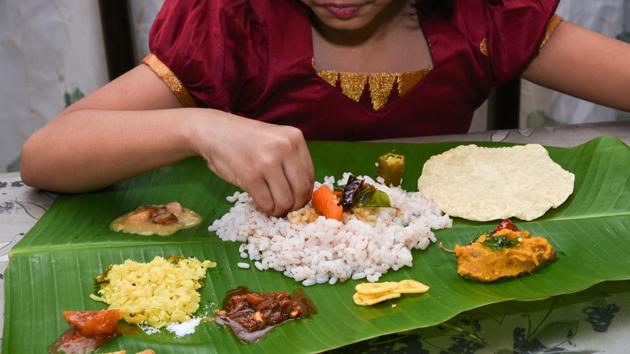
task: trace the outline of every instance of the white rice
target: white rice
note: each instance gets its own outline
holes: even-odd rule
[[[392,207],[376,209],[376,222],[371,223],[344,212],[344,223],[319,216],[316,221],[309,223],[293,223],[286,218],[268,217],[257,211],[250,196],[246,193],[236,193],[227,200],[235,204],[229,212],[209,226],[209,231],[217,234],[222,240],[244,242],[239,249],[241,257],[251,259],[258,270],[274,269],[300,282],[305,286],[328,283],[333,284],[351,279],[366,279],[371,282],[375,282],[390,269],[397,270],[404,266],[412,266],[412,249],[425,249],[436,239],[431,229],[451,228],[452,220],[446,215],[442,214],[437,205],[417,192],[406,192],[397,187],[390,187],[380,184],[368,177],[360,177],[389,195]],[[324,183],[332,187],[335,182],[334,177],[326,177]],[[346,173],[337,185],[345,184],[350,174]],[[322,184],[315,182],[315,189]]]
[[[250,268],[250,264],[242,262],[238,262],[240,263],[237,263],[237,267],[243,269],[248,269]]]

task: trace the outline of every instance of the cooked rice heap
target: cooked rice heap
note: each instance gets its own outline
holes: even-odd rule
[[[118,309],[122,314],[125,321],[132,324],[146,324],[156,328],[160,328],[168,324],[184,322],[191,319],[191,315],[199,309],[200,295],[197,290],[202,287],[207,269],[216,267],[216,263],[208,260],[202,262],[195,258],[171,257],[167,259],[158,256],[148,263],[139,263],[128,259],[121,265],[112,265],[105,273],[95,278],[99,286],[98,295],[89,295],[93,300],[105,302],[110,305],[108,309]]]
[[[256,210],[252,198],[246,193],[236,193],[227,200],[235,204],[229,212],[210,226],[208,231],[215,232],[222,240],[244,242],[240,247],[241,257],[252,259],[259,270],[275,269],[307,286],[326,283],[333,284],[351,279],[366,279],[371,282],[375,282],[390,269],[397,270],[404,266],[412,266],[412,249],[424,249],[436,240],[432,230],[452,227],[452,220],[441,212],[435,203],[425,198],[419,192],[407,192],[398,187],[388,187],[363,175],[365,181],[388,194],[393,208],[360,209],[345,213],[343,222],[318,216],[309,204],[302,209],[289,214],[287,218],[268,217]],[[350,173],[345,173],[337,184],[341,186],[346,184]],[[332,188],[336,180],[332,177],[326,177],[324,183]],[[322,184],[315,182],[315,190]]]

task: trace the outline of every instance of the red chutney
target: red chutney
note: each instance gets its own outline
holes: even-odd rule
[[[103,310],[99,311],[64,311],[64,319],[74,327],[62,334],[58,341],[52,344],[49,348],[49,353],[55,354],[59,353],[70,354],[78,354],[89,353],[103,345],[117,336],[118,324],[121,318],[121,313],[117,310]]]

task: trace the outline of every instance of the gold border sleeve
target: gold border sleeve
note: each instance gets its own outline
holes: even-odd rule
[[[197,105],[188,91],[177,77],[158,57],[153,54],[148,54],[142,61],[142,63],[148,66],[167,86],[174,94],[183,107],[196,107]]]
[[[545,34],[542,41],[540,45],[540,49],[542,50],[549,40],[558,27],[563,21],[562,17],[558,15],[554,15],[549,21],[546,28]]]

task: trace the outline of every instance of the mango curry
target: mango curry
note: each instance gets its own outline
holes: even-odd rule
[[[513,277],[532,272],[555,259],[556,253],[551,244],[543,237],[532,237],[529,231],[521,231],[507,218],[492,233],[480,235],[472,244],[465,246],[456,246],[454,250],[457,258],[458,270],[458,275],[480,282],[492,282],[502,278]]]

